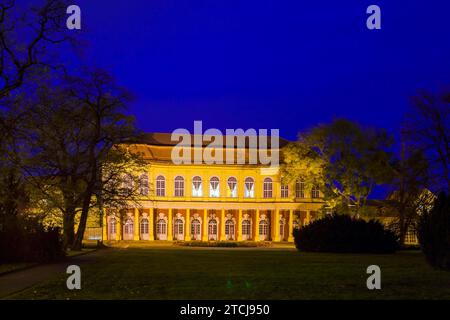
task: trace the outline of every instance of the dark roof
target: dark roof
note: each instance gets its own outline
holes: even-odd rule
[[[132,144],[143,144],[159,146],[176,146],[182,140],[176,141],[171,140],[172,133],[144,133],[136,137],[129,139],[124,140],[123,143]],[[280,137],[279,140],[279,147],[281,148],[287,145],[287,144],[291,142],[287,140]],[[206,141],[202,140],[202,147],[207,147],[210,143],[210,141]],[[267,143],[269,149],[271,145],[271,136],[267,137]],[[192,139],[193,134],[191,134],[191,146],[193,146],[194,141],[193,137]],[[223,139],[224,137],[223,145],[225,145],[226,140],[226,136],[224,134]],[[249,139],[246,138],[246,148],[248,147]],[[235,139],[235,145],[237,145],[236,137]]]

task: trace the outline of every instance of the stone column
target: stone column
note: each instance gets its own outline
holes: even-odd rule
[[[173,241],[173,226],[172,209],[170,209],[172,208],[168,209],[168,221],[167,228],[168,226],[167,235],[167,240],[172,241]]]
[[[293,234],[293,209],[289,210],[289,224],[288,228],[289,228],[288,242],[292,242],[294,241]]]
[[[220,239],[221,241],[225,241],[226,240],[225,231],[225,209],[223,209],[221,210],[220,227]]]
[[[119,217],[116,217],[116,240],[120,241],[121,239],[122,241],[122,227],[121,214],[119,214]]]
[[[133,223],[134,231],[134,235],[133,240],[138,241],[140,238],[140,233],[139,216],[139,210],[140,209],[136,208],[134,210],[134,225]]]
[[[185,241],[190,241],[191,239],[191,238],[190,231],[191,233],[190,226],[190,209],[186,209],[185,222]]]
[[[239,209],[238,212],[238,217],[237,230],[238,234],[237,237],[237,241],[242,241],[242,209]]]
[[[108,229],[107,216],[107,212],[104,208],[102,211],[102,241],[106,241],[111,239],[108,239]]]
[[[255,213],[254,230],[254,241],[259,241],[259,224],[260,210],[258,209],[256,209]]]
[[[203,220],[203,228],[202,237],[202,241],[208,241],[208,223],[207,218],[208,210],[206,209],[204,209]]]
[[[273,225],[274,225],[275,230],[274,231],[274,237],[273,241],[279,242],[280,240],[280,213],[279,209],[276,209],[275,211],[274,220],[275,220]]]
[[[306,212],[306,216],[305,221],[306,219],[305,223],[306,225],[310,223],[310,218],[311,220],[310,214],[310,210],[307,210]]]
[[[150,208],[149,213],[149,241],[153,241],[154,239],[154,208]]]

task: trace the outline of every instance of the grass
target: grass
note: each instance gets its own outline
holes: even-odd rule
[[[36,265],[36,263],[8,263],[6,264],[0,264],[0,275],[8,273],[15,271],[21,270],[31,266]]]
[[[66,253],[66,256],[69,257],[73,257],[84,254],[95,251],[97,249],[91,248],[83,248],[82,250],[78,251],[73,251],[71,250]]]
[[[82,290],[70,291],[65,287],[66,275],[26,290],[12,297],[22,299],[450,299],[450,272],[446,272],[434,270],[425,263],[423,255],[416,251],[401,252],[394,255],[373,255],[300,253],[294,250],[250,249],[149,248],[145,249],[127,248],[129,249],[107,249],[98,258],[96,262],[82,265]],[[371,264],[380,265],[382,274],[382,290],[371,291],[366,288],[367,268]]]

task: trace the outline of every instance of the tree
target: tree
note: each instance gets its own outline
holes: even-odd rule
[[[67,2],[60,0],[44,0],[41,6],[35,6],[29,9],[30,14],[19,14],[16,9],[17,7],[14,0],[7,0],[0,4],[0,100],[22,85],[23,85],[27,75],[35,74],[46,68],[51,68],[55,67],[53,58],[48,55],[49,45],[57,45],[69,39],[65,33],[67,29],[65,25]]]
[[[428,262],[434,267],[442,269],[450,270],[450,197],[443,192],[441,192],[435,202],[431,210],[425,212],[421,217],[418,229],[418,236],[420,244]]]
[[[68,78],[59,86],[43,86],[38,95],[38,100],[33,103],[23,144],[28,146],[30,157],[22,167],[27,174],[27,181],[40,190],[42,197],[61,210],[63,217],[63,226],[66,245],[76,249],[80,248],[85,229],[89,211],[93,206],[104,205],[125,205],[137,195],[136,187],[121,193],[121,175],[135,171],[143,165],[139,154],[131,154],[126,148],[113,147],[136,135],[132,117],[125,115],[129,96],[125,90],[116,85],[111,77],[104,72],[96,71],[85,74],[84,77]],[[77,233],[73,232],[76,213],[80,213]],[[111,181],[115,181],[114,188],[111,188]]]
[[[42,78],[48,69],[58,67],[54,57],[50,55],[52,48],[68,39],[65,26],[65,12],[67,5],[65,1],[57,0],[51,0],[41,1],[41,6],[33,6],[25,13],[19,13],[17,4],[12,0],[5,0],[0,3],[0,131],[2,135],[0,142],[0,210],[1,220],[14,219],[20,212],[24,210],[29,199],[20,168],[15,166],[15,160],[22,155],[17,144],[17,135],[21,128],[26,112],[21,106],[26,95],[26,89],[20,90],[25,86],[29,87],[32,83],[39,83],[38,79]]]
[[[299,134],[299,140],[283,151],[283,158],[282,175],[285,180],[290,181],[302,178],[309,184],[319,185],[329,206],[333,207],[340,206],[345,208],[352,207],[358,212],[375,186],[388,181],[390,155],[386,150],[391,144],[391,139],[384,130],[363,127],[346,119],[337,119],[330,124],[320,125],[305,133]]]
[[[420,216],[423,211],[429,208],[435,198],[434,194],[427,189],[430,179],[428,162],[422,151],[412,149],[403,144],[400,157],[393,159],[391,164],[392,174],[392,180],[390,184],[393,190],[388,199],[388,204],[391,209],[396,215],[396,221],[391,225],[398,233],[401,245],[404,243],[406,234],[410,228],[416,229],[417,223]]]
[[[434,179],[430,184],[430,188],[433,187],[438,190],[446,188],[450,193],[450,91],[446,90],[441,94],[434,94],[424,91],[420,93],[412,99],[413,105],[411,112],[407,115],[407,119],[403,128],[403,132],[409,145],[417,150],[421,150],[428,160]]]

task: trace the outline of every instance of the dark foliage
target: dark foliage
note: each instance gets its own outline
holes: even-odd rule
[[[299,229],[295,229],[293,233],[297,249],[302,251],[315,252],[359,253],[393,253],[399,248],[397,238],[393,232],[386,230],[380,222],[373,220],[367,221],[360,219],[353,218],[348,215],[338,215],[334,214],[315,221],[310,224]]]
[[[435,201],[433,207],[429,212],[425,212],[420,218],[418,228],[418,236],[421,247],[429,264],[436,268],[447,270],[450,270],[450,195],[446,195],[445,193],[441,193]]]
[[[59,228],[46,228],[37,222],[28,220],[29,221],[17,221],[11,222],[4,226],[0,232],[0,262],[53,262],[63,259],[65,256],[61,234]]]

